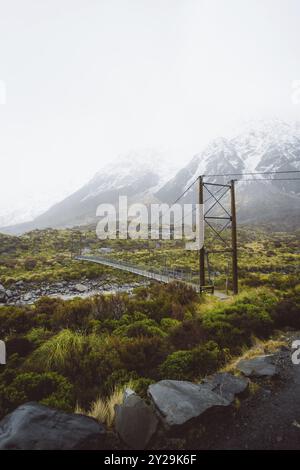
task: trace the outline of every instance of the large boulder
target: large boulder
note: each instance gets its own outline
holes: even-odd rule
[[[105,436],[106,432],[104,426],[92,418],[82,415],[65,413],[34,402],[29,402],[20,406],[13,412],[5,417],[0,423],[0,450],[8,449],[35,450],[66,450],[71,449],[90,450],[105,449]]]
[[[231,403],[234,401],[235,396],[245,391],[249,384],[249,379],[242,377],[238,377],[229,373],[226,372],[222,373],[218,373],[214,374],[206,379],[204,383],[213,391],[227,400]]]
[[[273,363],[274,355],[263,355],[252,358],[248,360],[240,360],[237,365],[236,368],[246,376],[272,376],[278,373],[277,367]]]
[[[115,423],[115,429],[122,440],[131,448],[137,450],[145,449],[153,435],[155,434],[158,424],[158,420],[152,408],[145,403],[141,398],[132,391],[127,389],[124,394],[123,404],[115,407],[116,414]]]
[[[219,395],[212,390],[205,384],[198,385],[187,381],[163,380],[155,384],[149,386],[148,393],[160,414],[164,423],[168,426],[175,426],[184,424],[190,420],[198,417],[209,409],[219,406],[227,406],[231,403],[227,399]]]

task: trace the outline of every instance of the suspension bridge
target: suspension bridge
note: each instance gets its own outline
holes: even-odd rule
[[[199,263],[198,282],[194,281],[192,275],[181,270],[161,268],[155,269],[148,267],[135,266],[126,262],[106,257],[91,255],[83,255],[81,247],[82,235],[79,231],[79,251],[74,255],[75,260],[96,263],[120,270],[128,272],[153,280],[164,283],[168,283],[179,280],[191,286],[199,293],[207,292],[223,300],[228,298],[229,270],[231,275],[232,294],[238,294],[238,261],[235,186],[235,181],[258,181],[262,182],[268,180],[299,180],[299,178],[289,178],[289,174],[300,173],[300,171],[272,171],[266,172],[223,174],[200,176],[193,180],[176,199],[172,204],[171,208],[191,192],[196,184],[197,189],[193,204],[199,204],[205,208],[199,228],[200,231],[207,226],[214,237],[209,241],[211,246],[208,250],[205,242],[199,250],[198,263]],[[231,261],[231,269],[228,269],[226,284],[226,294],[215,289],[214,282],[211,278],[210,271],[209,254],[221,254],[224,253],[229,254]],[[218,240],[220,247],[214,249],[215,240]],[[229,229],[229,237],[224,236],[225,230]],[[288,178],[282,178],[280,174],[288,174]],[[73,256],[74,239],[71,250]],[[236,177],[228,181],[228,177]],[[197,209],[193,206],[192,213]],[[268,175],[267,179],[261,175]],[[199,240],[203,237],[199,234]],[[279,177],[274,177],[279,173]]]
[[[176,270],[168,270],[142,269],[128,263],[102,257],[98,256],[92,256],[78,255],[73,258],[79,261],[83,261],[92,262],[135,274],[155,281],[167,284],[174,281],[180,281],[185,283],[191,286],[196,292],[200,293],[200,286],[194,283],[189,279],[181,272],[177,272]],[[206,290],[217,297],[221,300],[225,300],[229,297],[227,295],[219,291],[215,290],[213,286],[207,286],[205,290]]]
[[[217,253],[228,253],[232,255],[232,260],[233,294],[237,293],[237,262],[235,202],[234,195],[234,180],[226,184],[204,181],[202,176],[193,180],[168,208],[171,208],[185,197],[185,201],[189,198],[192,202],[192,216],[197,217],[195,213],[198,205],[205,206],[205,212],[201,221],[195,226],[199,229],[198,240],[202,239],[202,233],[200,233],[206,223],[216,238],[224,244],[224,250],[218,250]],[[152,280],[163,283],[169,283],[175,281],[180,281],[189,285],[197,292],[201,294],[205,292],[213,295],[223,300],[229,297],[228,295],[216,289],[213,282],[210,277],[209,273],[208,250],[203,246],[199,251],[198,264],[199,268],[198,281],[186,270],[170,269],[163,267],[157,269],[147,266],[138,266],[122,261],[106,257],[95,255],[86,255],[82,253],[82,236],[79,231],[79,250],[73,258],[79,261],[90,262],[108,266],[112,268],[128,272]],[[231,225],[231,244],[224,237],[222,232]],[[169,222],[169,227],[171,233],[179,222],[183,229],[184,220],[180,218],[180,221],[173,221],[173,225]],[[159,228],[158,232],[162,233],[163,219],[167,212],[173,209],[167,209],[160,217]],[[224,197],[229,193],[231,196],[231,201],[230,208],[226,208],[224,202]],[[149,238],[152,228],[150,224],[146,238]],[[214,221],[222,225],[220,226],[213,225]],[[219,213],[214,212],[217,207],[219,209]],[[196,184],[197,191],[193,191]]]

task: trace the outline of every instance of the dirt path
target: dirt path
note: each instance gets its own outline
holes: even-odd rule
[[[267,379],[257,381],[260,386],[259,391],[245,400],[241,400],[241,406],[236,412],[226,416],[216,425],[209,439],[202,443],[201,448],[212,449],[300,449],[300,365],[293,365],[291,358],[291,349],[279,352],[276,361],[280,367],[281,372],[277,379]],[[300,339],[300,334],[293,333],[289,338],[289,347],[294,339]]]

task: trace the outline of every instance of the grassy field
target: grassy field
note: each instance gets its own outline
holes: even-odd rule
[[[5,285],[10,285],[18,280],[31,281],[49,281],[79,279],[84,276],[88,278],[94,278],[109,274],[121,283],[128,279],[128,274],[97,265],[79,262],[71,259],[71,245],[76,252],[79,248],[79,237],[75,237],[72,244],[72,230],[50,230],[34,231],[20,237],[12,237],[0,235],[0,281]],[[239,229],[238,235],[239,247],[239,276],[241,288],[248,287],[270,286],[272,288],[284,289],[296,284],[299,276],[300,254],[300,231],[292,233],[271,233],[265,230],[253,229],[245,227]],[[197,282],[199,270],[198,255],[196,251],[185,251],[185,242],[180,240],[171,240],[158,242],[154,240],[119,240],[101,241],[97,239],[94,230],[89,230],[82,233],[82,247],[88,250],[93,254],[99,254],[99,250],[104,247],[108,247],[112,249],[110,257],[148,268],[177,270],[184,273],[187,277],[192,276],[193,280]],[[208,251],[212,252],[208,257],[210,268],[210,277],[217,287],[226,289],[226,280],[231,278],[230,257],[226,254],[214,254],[213,251],[218,251],[225,247],[218,241],[212,242],[212,234],[207,231],[207,237],[205,242]],[[229,233],[225,234],[225,238],[229,238]]]

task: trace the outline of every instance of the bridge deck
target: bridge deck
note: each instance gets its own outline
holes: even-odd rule
[[[168,283],[173,281],[180,280],[191,286],[199,293],[199,286],[193,283],[172,275],[168,274],[162,274],[149,270],[138,268],[123,262],[119,262],[115,260],[96,256],[85,256],[81,255],[75,257],[76,260],[81,261],[86,261],[108,266],[113,268],[132,273],[139,275],[146,278],[155,280],[159,282]],[[225,300],[229,297],[225,294],[215,290],[213,295],[217,297],[221,300]]]

